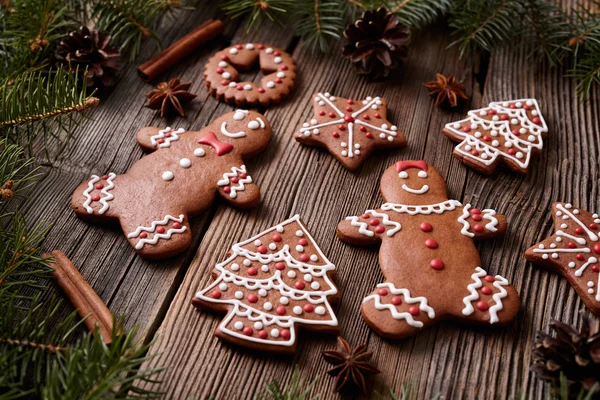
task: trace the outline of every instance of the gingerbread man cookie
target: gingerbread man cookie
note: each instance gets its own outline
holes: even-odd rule
[[[245,241],[234,245],[228,259],[217,265],[213,272],[214,282],[205,289],[197,293],[192,302],[195,306],[228,314],[214,333],[220,338],[249,348],[279,352],[293,352],[296,347],[296,328],[301,327],[308,330],[339,334],[337,319],[329,302],[337,297],[337,290],[332,281],[335,267],[323,254],[300,218],[297,215]]]
[[[543,139],[547,136],[548,128],[541,114],[539,106],[535,99],[522,99],[502,102],[492,102],[488,107],[476,110],[469,111],[467,119],[447,124],[443,130],[444,134],[453,140],[460,143],[455,147],[454,155],[467,165],[484,174],[490,174],[502,163],[512,170],[522,173],[527,172],[532,155],[541,152],[543,145]]]
[[[386,99],[368,97],[364,100],[355,100],[336,97],[327,92],[317,94],[313,96],[314,115],[310,121],[303,124],[303,126],[295,136],[296,140],[303,144],[327,148],[332,155],[343,165],[350,170],[356,170],[374,149],[404,147],[406,143],[405,135],[386,119],[387,109]]]
[[[278,103],[288,96],[294,85],[296,77],[296,66],[292,57],[284,51],[269,45],[248,43],[235,45],[220,51],[210,58],[205,67],[204,74],[206,85],[212,95],[216,96],[218,100],[239,106],[267,106]],[[252,82],[239,82],[240,75],[238,71],[246,71],[251,69],[258,61],[260,68],[265,75],[261,80],[262,85],[258,86]]]
[[[140,159],[125,174],[119,175],[112,173],[102,176],[92,175],[91,179],[82,183],[75,191],[72,198],[72,206],[78,217],[97,222],[119,222],[130,243],[141,256],[153,259],[170,257],[187,249],[191,243],[192,235],[189,224],[189,218],[199,214],[213,203],[217,194],[234,206],[245,208],[257,205],[260,199],[259,190],[248,173],[243,160],[255,155],[265,149],[271,137],[271,128],[267,119],[262,115],[252,111],[238,110],[219,117],[208,126],[197,132],[180,129],[145,127],[136,134],[139,145],[151,154]]]
[[[555,228],[554,235],[528,249],[525,254],[526,259],[531,262],[562,274],[570,283],[579,295],[586,306],[595,314],[600,316],[600,270],[599,266],[600,258],[600,218],[598,214],[592,213],[579,209],[568,203],[554,203],[552,207],[552,215]]]
[[[357,245],[380,245],[379,262],[386,281],[363,301],[362,314],[368,325],[382,336],[394,339],[410,336],[439,320],[450,319],[463,321],[470,324],[501,325],[509,323],[516,315],[520,305],[518,294],[504,277],[488,275],[482,266],[474,241],[496,237],[503,233],[507,226],[505,217],[492,210],[482,210],[448,199],[445,180],[436,169],[422,161],[400,161],[385,171],[380,186],[385,203],[377,210],[368,210],[360,216],[349,217],[339,223],[337,233],[343,241]]]

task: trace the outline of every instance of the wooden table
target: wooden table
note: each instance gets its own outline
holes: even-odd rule
[[[320,352],[335,347],[335,338],[302,335],[296,357],[285,358],[253,354],[218,341],[212,334],[222,317],[196,310],[189,302],[196,291],[208,284],[213,266],[224,259],[232,244],[245,239],[297,213],[305,220],[323,251],[337,265],[337,284],[342,298],[336,309],[343,336],[355,345],[367,342],[382,373],[374,379],[374,392],[387,393],[389,387],[398,394],[403,383],[409,383],[421,399],[440,394],[447,398],[504,398],[522,395],[528,398],[546,398],[548,388],[528,372],[534,335],[538,329],[547,330],[550,319],[580,323],[579,311],[585,307],[565,279],[527,263],[522,255],[526,248],[552,233],[549,209],[553,201],[568,201],[588,210],[600,210],[598,153],[600,140],[599,91],[597,87],[589,102],[577,102],[573,82],[562,77],[563,71],[533,64],[526,48],[508,49],[472,64],[459,60],[457,48],[446,48],[451,41],[447,27],[432,27],[415,36],[406,65],[394,78],[375,83],[357,76],[335,46],[329,55],[313,55],[286,29],[268,23],[248,34],[243,20],[226,21],[226,34],[179,64],[163,78],[179,77],[192,83],[191,90],[199,95],[185,118],[165,120],[143,106],[149,86],[138,78],[134,66],[128,66],[115,90],[103,96],[101,104],[79,128],[77,135],[23,205],[30,224],[43,220],[53,224],[44,243],[44,250],[63,249],[115,313],[125,315],[126,326],[140,325],[146,340],[155,340],[152,353],[161,352],[147,367],[167,366],[160,384],[145,386],[165,392],[165,398],[180,399],[189,398],[246,399],[263,392],[266,383],[276,378],[283,386],[291,380],[295,364],[306,378],[318,377],[313,393],[322,399],[337,398]],[[268,150],[247,164],[262,193],[261,205],[245,212],[219,202],[191,222],[195,240],[191,248],[181,256],[161,262],[147,262],[137,257],[121,232],[87,224],[76,217],[70,207],[71,192],[92,173],[124,172],[143,155],[135,141],[135,133],[144,126],[174,126],[197,131],[216,117],[234,108],[209,97],[202,78],[203,66],[212,53],[232,43],[265,42],[292,52],[299,66],[299,79],[291,97],[279,106],[265,110],[275,132]],[[504,329],[484,330],[464,328],[444,322],[398,343],[387,342],[370,331],[360,317],[360,302],[382,279],[375,249],[358,249],[342,243],[334,233],[339,220],[380,204],[379,180],[383,170],[399,159],[423,159],[437,167],[447,179],[450,198],[497,210],[508,216],[509,230],[503,238],[478,244],[485,270],[505,276],[521,293],[522,309],[516,321]],[[537,97],[550,128],[542,155],[535,159],[527,177],[502,170],[490,178],[473,172],[452,156],[453,143],[440,133],[444,123],[462,118],[468,109],[482,107],[492,100]],[[292,135],[312,114],[311,94],[326,90],[339,96],[358,98],[377,95],[388,99],[390,119],[407,135],[407,148],[373,154],[356,174],[345,170],[328,152],[299,145]],[[434,78],[436,73],[453,74],[465,83],[472,100],[455,114],[436,107],[422,84]],[[166,17],[159,28],[165,46],[206,20],[225,17],[206,1],[197,10]],[[148,59],[154,50],[147,44],[140,59]],[[249,78],[259,82],[260,74]]]

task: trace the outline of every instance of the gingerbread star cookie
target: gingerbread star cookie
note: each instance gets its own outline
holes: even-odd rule
[[[217,265],[213,272],[214,282],[196,294],[191,303],[198,307],[228,314],[214,333],[220,338],[238,345],[260,350],[292,353],[296,347],[298,329],[339,334],[338,322],[329,302],[337,298],[337,290],[332,280],[336,268],[324,255],[300,218],[297,215],[249,239],[234,245],[227,260]]]
[[[533,263],[560,273],[567,279],[579,295],[586,306],[596,315],[600,315],[600,230],[600,218],[598,214],[592,213],[579,209],[568,203],[554,203],[552,207],[552,216],[555,228],[554,235],[528,249],[525,254],[526,259]]]
[[[351,170],[356,170],[374,149],[404,147],[406,143],[405,135],[386,119],[386,100],[378,97],[368,97],[364,100],[355,100],[336,97],[327,93],[317,93],[313,98],[314,115],[310,121],[305,123],[295,136],[296,140],[303,144],[327,148],[332,155],[345,167]]]
[[[542,116],[538,103],[535,99],[521,99],[502,102],[492,102],[488,107],[476,110],[469,111],[467,119],[447,124],[442,131],[448,137],[456,142],[460,142],[455,148],[453,154],[465,164],[478,171],[485,174],[490,174],[502,163],[510,169],[520,173],[527,173],[532,155],[542,152],[543,142],[547,135],[548,129]]]

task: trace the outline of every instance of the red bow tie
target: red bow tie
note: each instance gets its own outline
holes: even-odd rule
[[[214,132],[208,132],[201,138],[198,141],[199,144],[204,144],[208,145],[212,147],[216,150],[218,156],[220,156],[228,153],[234,148],[231,144],[219,141],[215,136]]]

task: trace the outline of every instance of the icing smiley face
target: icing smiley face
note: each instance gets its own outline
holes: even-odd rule
[[[447,200],[446,188],[444,180],[435,168],[428,166],[426,162],[422,161],[399,161],[385,172],[381,182],[381,189],[384,199],[389,202],[416,205],[424,205],[436,203]]]
[[[425,193],[429,190],[429,186],[427,184],[423,184],[419,189],[409,187],[407,184],[402,184],[401,188],[405,191],[412,194],[420,195]],[[427,166],[424,161],[420,161],[415,163],[416,168],[422,168],[417,174],[417,178],[425,179],[428,177],[427,170],[426,172]],[[408,166],[406,164],[402,164],[398,163],[396,168],[401,170],[398,174],[399,178],[404,179],[409,179],[409,175],[407,170]]]
[[[264,116],[254,111],[239,109],[234,112],[227,114],[217,120],[218,131],[209,132],[208,134],[212,133],[219,142],[224,143],[227,147],[231,146],[235,147],[240,145],[246,148],[252,148],[258,143],[262,142],[262,138],[270,135],[270,127],[269,123]],[[200,140],[213,140],[211,134],[211,138],[202,137]]]
[[[240,109],[235,111],[233,117],[233,121],[247,121],[246,126],[247,130],[254,131],[260,129],[264,129],[266,126],[265,122],[262,118],[258,116],[254,119],[248,119],[249,111]],[[222,134],[230,138],[240,138],[246,136],[246,132],[243,130],[236,132],[230,132],[227,128],[228,121],[223,121],[220,130]]]

